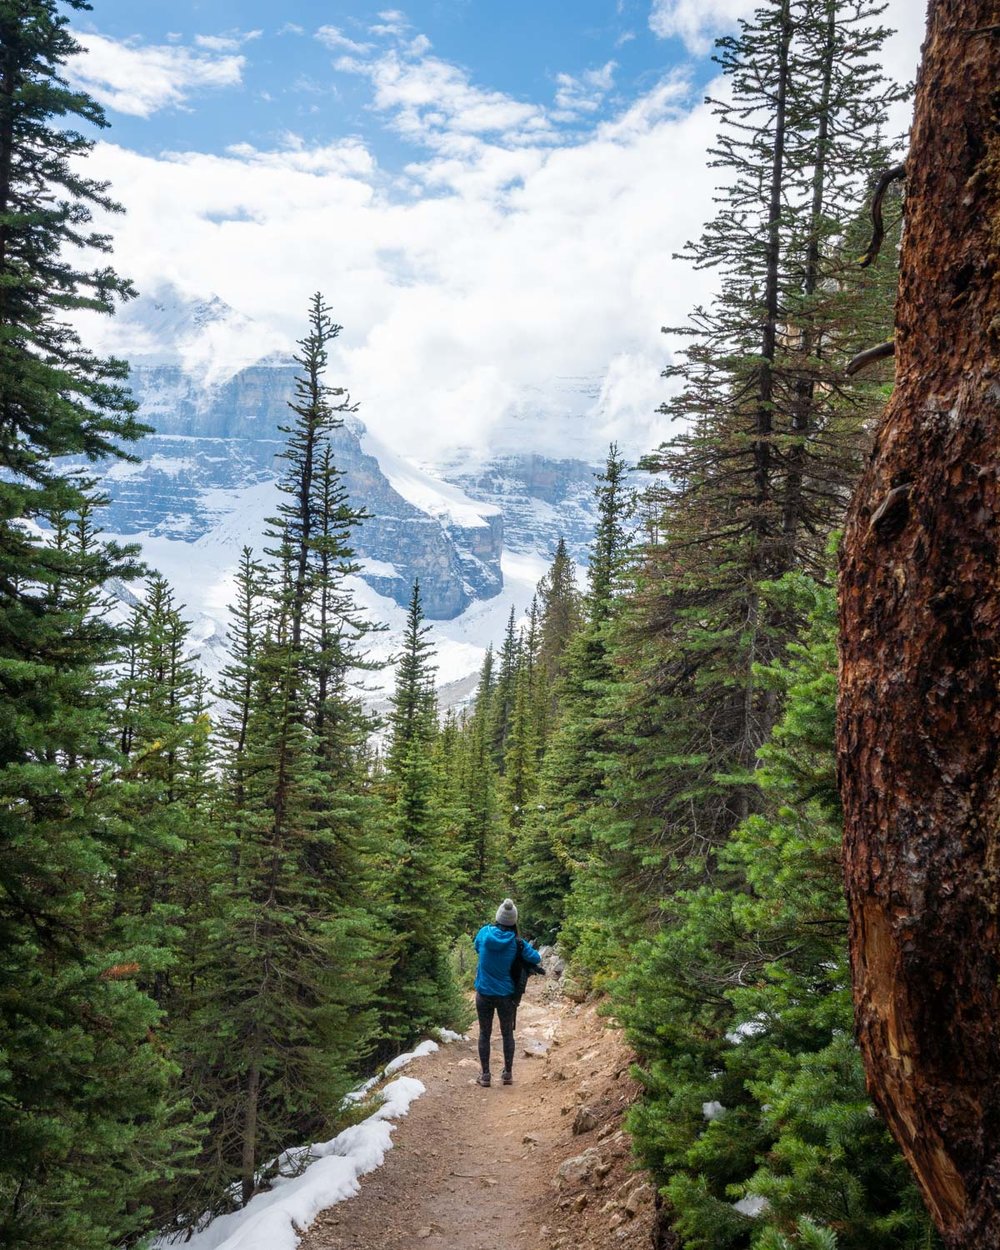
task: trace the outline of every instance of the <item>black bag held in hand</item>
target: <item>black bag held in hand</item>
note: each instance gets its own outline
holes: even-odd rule
[[[511,967],[510,973],[513,983],[513,997],[515,1005],[519,1005],[521,999],[525,991],[528,980],[531,975],[545,975],[544,969],[539,965],[532,964],[523,958],[524,941],[520,938],[516,938],[517,948]]]

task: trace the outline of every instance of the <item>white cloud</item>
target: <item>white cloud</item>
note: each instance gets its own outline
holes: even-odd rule
[[[373,25],[369,28],[371,33],[379,36],[386,37],[394,36],[401,37],[411,27],[404,12],[397,9],[393,10],[384,10],[379,12],[380,23]]]
[[[236,52],[246,43],[260,38],[264,32],[259,29],[244,32],[237,30],[218,35],[196,35],[194,42],[198,47],[209,51],[222,52]]]
[[[427,54],[429,43],[418,39],[404,49],[394,48],[371,60],[343,56],[334,64],[338,71],[368,77],[373,85],[373,108],[390,115],[395,130],[412,142],[459,151],[470,151],[469,144],[462,144],[462,137],[492,135],[508,143],[532,142],[551,131],[551,124],[542,105],[517,100],[503,92],[484,89],[473,84],[464,68]]]
[[[345,51],[363,56],[371,50],[372,44],[355,41],[345,35],[338,27],[331,25],[323,25],[316,32],[315,37],[328,48],[340,51]]]
[[[237,86],[241,83],[245,57],[231,53],[217,54],[208,50],[198,51],[175,45],[144,45],[120,42],[98,34],[76,32],[76,38],[85,51],[68,63],[67,71],[70,81],[90,94],[105,106],[134,116],[147,117],[162,109],[182,106],[196,91]]]
[[[645,100],[581,142],[561,146],[545,140],[509,148],[487,141],[493,132],[456,134],[455,150],[433,150],[409,169],[410,195],[401,196],[360,141],[313,149],[292,135],[281,150],[260,151],[245,144],[220,157],[186,152],[156,159],[101,142],[92,159],[97,174],[109,177],[129,213],[114,223],[117,266],[150,292],[169,282],[191,295],[213,292],[290,343],[301,335],[308,297],[315,288],[324,290],[345,330],[333,363],[334,373],[362,403],[362,415],[376,433],[404,453],[433,460],[458,445],[524,447],[523,421],[558,454],[601,455],[611,436],[637,451],[659,440],[655,407],[663,395],[659,373],[667,353],[658,326],[681,316],[708,279],[690,276],[670,255],[694,232],[709,207],[714,175],[704,169],[704,149],[715,125],[706,106],[681,111],[684,84],[663,83]],[[124,335],[105,344],[129,352],[127,320],[99,322],[103,333]],[[480,125],[507,124],[506,104],[487,98]],[[682,199],[674,195],[677,167],[693,170]],[[420,91],[412,83],[396,87],[407,102]]]
[[[703,54],[709,50],[713,36],[735,23],[738,18],[750,16],[757,7],[758,0],[653,0],[649,23],[653,33],[662,38],[677,37],[683,40],[689,51],[697,55]]]
[[[565,455],[599,455],[613,436],[633,455],[654,445],[668,433],[655,410],[666,391],[659,374],[669,355],[660,325],[682,323],[691,307],[709,296],[713,277],[672,258],[712,212],[718,171],[705,167],[717,122],[682,72],[665,77],[626,108],[569,135],[543,106],[477,86],[462,67],[397,46],[375,57],[347,59],[346,68],[371,82],[371,103],[392,127],[421,145],[400,175],[381,168],[361,140],[312,147],[294,134],[272,150],[243,144],[222,155],[187,153],[148,157],[102,142],[91,157],[94,175],[110,178],[129,215],[112,221],[118,268],[150,292],[170,283],[193,296],[212,292],[265,327],[269,341],[292,342],[301,335],[310,292],[323,289],[345,329],[331,360],[332,380],[349,387],[374,432],[401,453],[432,461],[455,453],[455,448],[538,448]],[[101,320],[106,345],[129,354],[127,323]],[[891,64],[911,65],[913,21]],[[727,85],[713,82],[711,92],[722,97]]]
[[[598,110],[606,95],[613,85],[617,63],[612,60],[599,69],[586,71],[577,77],[564,72],[556,75],[556,105],[564,120],[570,120],[581,113],[592,113]]]

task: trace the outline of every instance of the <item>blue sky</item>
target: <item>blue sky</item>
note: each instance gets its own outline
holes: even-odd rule
[[[659,327],[681,324],[694,304],[711,295],[712,275],[693,271],[675,255],[712,214],[717,175],[706,163],[717,121],[702,97],[712,78],[711,41],[755,8],[752,0],[417,0],[399,8],[350,0],[289,0],[280,11],[262,0],[99,0],[74,24],[85,51],[67,72],[105,105],[111,125],[90,157],[92,174],[108,178],[128,214],[111,222],[118,266],[147,298],[111,323],[94,326],[92,343],[135,360],[172,357],[207,381],[295,342],[309,297],[319,287],[345,327],[332,361],[336,380],[348,385],[372,428],[406,455],[432,462],[463,447],[544,451],[600,457],[612,437],[634,455],[661,441],[662,372],[672,346]],[[889,0],[888,21],[900,29],[882,53],[888,74],[903,81],[913,76],[923,23],[916,0]],[[212,296],[234,310],[232,315],[192,328],[184,310]]]
[[[352,41],[368,51],[387,47],[401,37],[429,39],[435,56],[466,69],[473,80],[518,100],[552,105],[569,77],[584,85],[602,73],[609,85],[604,93],[593,92],[585,120],[592,123],[649,87],[668,67],[687,61],[695,81],[707,78],[711,66],[700,57],[691,61],[680,38],[658,38],[650,28],[650,5],[644,0],[432,0],[408,5],[405,12],[346,0],[296,0],[281,7],[281,20],[275,21],[276,6],[263,0],[177,0],[173,3],[98,0],[93,13],[77,26],[137,48],[151,45],[190,50],[206,60],[241,59],[240,82],[227,88],[194,87],[181,106],[140,116],[112,109],[116,140],[140,151],[153,152],[164,148],[220,151],[241,141],[267,147],[290,130],[310,142],[328,141],[332,136],[360,135],[389,163],[405,154],[372,111],[363,79],[334,67]],[[327,43],[316,33],[332,31]]]

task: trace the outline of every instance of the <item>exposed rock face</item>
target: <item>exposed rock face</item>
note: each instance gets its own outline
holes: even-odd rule
[[[442,466],[442,475],[475,498],[496,506],[502,511],[509,550],[552,555],[559,535],[564,537],[570,552],[577,561],[584,562],[594,533],[595,509],[594,491],[597,467],[579,459],[554,459],[532,453],[501,455],[471,472],[458,463]]]
[[[177,564],[176,544],[197,543],[191,571],[213,564],[214,586],[245,543],[260,551],[265,518],[274,515],[280,454],[296,370],[283,334],[251,319],[215,296],[197,297],[165,283],[126,305],[118,317],[101,323],[109,336],[100,349],[129,359],[141,418],[157,431],[136,448],[141,464],[109,464],[103,482],[112,504],[102,521],[109,532],[141,539],[155,562],[157,546]],[[553,410],[551,391],[524,394],[489,435],[497,455],[479,445],[461,445],[467,431],[455,428],[449,462],[421,468],[400,458],[353,417],[336,438],[337,456],[351,499],[372,514],[355,538],[364,578],[375,590],[405,607],[415,578],[420,577],[425,614],[442,622],[465,614],[466,609],[497,596],[502,587],[501,551],[526,556],[512,570],[512,584],[548,563],[562,534],[576,560],[584,561],[596,518],[592,464],[586,463],[587,423],[600,395],[600,378],[556,378],[562,398]],[[200,604],[209,619],[218,620],[219,604]]]
[[[141,465],[110,465],[103,482],[111,500],[104,524],[109,531],[125,535],[142,534],[193,542],[245,507],[251,488],[273,483],[282,466],[276,458],[284,445],[278,424],[287,424],[295,370],[290,364],[251,365],[220,385],[197,388],[179,366],[165,365],[135,369],[132,380],[142,419],[157,429],[136,448]],[[352,500],[373,514],[355,535],[364,578],[380,593],[405,606],[416,578],[420,579],[425,614],[434,619],[452,619],[476,600],[492,598],[503,587],[500,564],[504,535],[503,515],[489,504],[454,507],[455,500],[447,495],[435,502],[433,480],[427,477],[430,512],[402,497],[376,459],[362,446],[366,428],[352,415],[332,436],[337,462]],[[247,542],[259,540],[248,522]]]
[[[583,563],[595,526],[594,466],[577,459],[554,459],[528,452],[479,460],[473,469],[465,459],[426,471],[403,461],[371,435],[355,415],[346,415],[344,427],[332,434],[337,463],[352,501],[372,514],[354,535],[362,576],[374,590],[405,607],[418,577],[426,616],[450,621],[475,603],[496,596],[502,588],[501,555],[505,550],[549,560],[561,535],[575,558]],[[287,359],[272,357],[234,372],[193,372],[182,363],[152,361],[134,367],[131,380],[143,421],[155,430],[134,449],[141,463],[107,465],[101,484],[111,501],[102,524],[112,534],[195,543],[225,530],[235,551],[245,542],[260,552],[265,517],[274,516],[284,437],[278,427],[289,424],[296,366]]]

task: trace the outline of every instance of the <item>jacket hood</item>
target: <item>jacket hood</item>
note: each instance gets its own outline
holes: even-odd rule
[[[513,928],[507,928],[491,924],[485,928],[484,939],[484,946],[493,953],[507,950],[516,943],[516,934]]]

